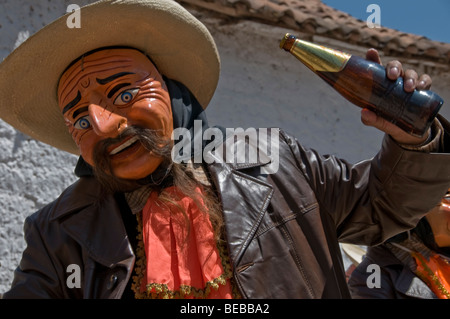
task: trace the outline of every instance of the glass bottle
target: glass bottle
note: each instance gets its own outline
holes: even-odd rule
[[[412,92],[405,92],[403,88],[403,78],[399,77],[396,81],[387,78],[385,68],[377,63],[356,56],[299,39],[288,32],[280,42],[280,47],[292,54],[310,69],[329,84],[345,98],[359,107],[368,108],[412,135],[423,136],[427,131],[443,104],[443,100],[434,92],[427,90],[416,90]]]

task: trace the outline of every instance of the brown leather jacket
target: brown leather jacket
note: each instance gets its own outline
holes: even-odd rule
[[[312,150],[305,149],[292,137],[280,131],[279,152],[279,170],[272,174],[263,174],[260,169],[268,160],[262,153],[257,163],[231,164],[219,161],[206,165],[222,202],[230,259],[237,285],[244,298],[349,298],[338,240],[367,245],[376,244],[407,228],[412,228],[429,208],[439,201],[450,183],[449,154],[428,154],[404,150],[388,137],[384,139],[381,150],[375,158],[353,165],[331,156],[322,157]],[[11,290],[4,294],[4,298],[121,298],[132,272],[135,259],[121,215],[119,201],[112,195],[104,196],[93,177],[83,177],[63,192],[59,198],[25,220],[25,235],[27,246],[15,275]],[[66,281],[72,273],[67,267],[74,264],[81,268],[81,288],[69,288]]]

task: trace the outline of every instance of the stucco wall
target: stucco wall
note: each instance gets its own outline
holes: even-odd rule
[[[222,61],[222,72],[217,92],[207,111],[210,123],[230,127],[280,127],[298,137],[305,146],[313,147],[322,153],[335,154],[354,162],[374,155],[380,144],[382,135],[374,129],[363,126],[360,122],[358,108],[350,104],[287,53],[279,49],[278,44],[284,33],[290,30],[247,22],[228,24],[221,24],[203,14],[198,14],[210,29],[217,42]],[[63,189],[75,180],[73,173],[76,157],[30,139],[0,120],[0,225],[0,293],[8,289],[12,279],[12,273],[18,262],[24,246],[22,227],[24,218],[55,198]],[[56,1],[0,0],[0,60],[8,55],[20,37],[32,34],[46,24],[66,12],[67,6],[72,3],[82,5],[94,1]],[[445,87],[449,85],[449,79],[446,75],[435,79],[435,90],[450,102],[450,96]],[[330,41],[334,45],[340,45],[362,55],[365,50]],[[447,107],[441,112],[450,117]]]

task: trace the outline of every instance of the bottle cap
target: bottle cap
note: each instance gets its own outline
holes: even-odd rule
[[[286,33],[282,40],[281,40],[280,44],[280,48],[281,48],[287,51],[290,51],[296,39],[297,38],[289,33]]]

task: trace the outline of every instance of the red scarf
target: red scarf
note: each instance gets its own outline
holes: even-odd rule
[[[163,190],[174,202],[169,202],[159,199],[156,192],[151,193],[142,212],[142,232],[146,261],[140,286],[140,292],[152,298],[232,298],[231,285],[224,271],[211,224],[208,215],[198,208],[193,199],[184,195],[175,186]],[[196,187],[196,192],[201,193],[200,189]]]

